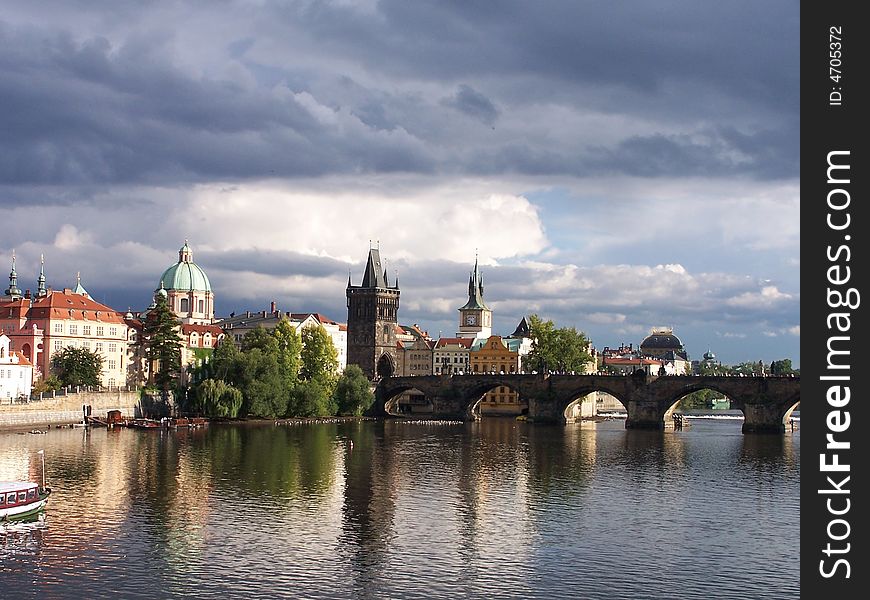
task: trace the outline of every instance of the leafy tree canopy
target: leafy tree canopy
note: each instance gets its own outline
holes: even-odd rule
[[[338,414],[345,415],[360,416],[374,403],[374,397],[370,389],[369,381],[359,366],[355,365],[348,365],[337,382],[335,393],[335,398]]]
[[[52,368],[62,386],[99,386],[101,382],[100,378],[103,360],[101,355],[86,348],[67,347],[52,357]]]
[[[247,332],[242,340],[241,347],[241,352],[247,352],[255,348],[259,349],[268,354],[273,354],[277,353],[278,347],[278,342],[272,332],[257,324],[255,328]]]
[[[271,333],[276,342],[276,353],[282,378],[288,387],[292,387],[298,381],[301,362],[302,341],[288,318],[282,318]]]
[[[530,330],[530,336],[533,340],[532,350],[524,359],[524,368],[528,371],[534,370],[539,372],[546,371],[574,372],[583,373],[591,363],[592,358],[589,352],[590,342],[584,332],[579,332],[573,327],[556,328],[552,320],[542,320],[538,315],[534,314],[529,318]]]
[[[324,327],[305,327],[302,332],[302,347],[300,355],[301,361],[300,375],[301,379],[308,381],[315,379],[324,380],[335,380],[335,374],[338,368],[338,355],[331,338]]]
[[[198,386],[195,391],[195,410],[204,416],[211,417],[234,418],[238,416],[243,401],[242,392],[221,380],[207,379]]]

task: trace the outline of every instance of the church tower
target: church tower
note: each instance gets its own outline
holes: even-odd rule
[[[477,257],[469,279],[468,290],[468,302],[459,309],[460,315],[459,330],[455,335],[459,338],[477,338],[488,339],[492,334],[492,312],[485,304],[483,300],[484,289],[482,277],[479,270]]]
[[[396,332],[400,293],[397,278],[392,287],[388,283],[386,271],[381,262],[379,250],[370,248],[366,267],[361,285],[353,286],[349,274],[346,292],[348,312],[347,323],[347,364],[357,364],[369,379],[391,376],[396,370]]]
[[[12,269],[9,275],[9,279],[10,283],[4,294],[14,300],[21,299],[21,292],[17,285],[17,274],[15,266],[15,253],[13,249],[12,256]]]

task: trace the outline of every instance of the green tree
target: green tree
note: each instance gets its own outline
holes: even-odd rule
[[[204,378],[211,378],[223,380],[232,384],[238,384],[241,380],[240,374],[242,369],[243,357],[229,336],[225,336],[214,350],[210,360],[204,367]]]
[[[52,369],[60,381],[62,386],[99,386],[103,360],[101,355],[86,348],[68,347],[52,357]]]
[[[302,342],[294,327],[287,318],[282,318],[271,332],[276,342],[276,352],[281,376],[287,389],[291,389],[298,381],[301,364],[301,358]]]
[[[197,386],[195,391],[196,407],[202,414],[209,417],[236,418],[242,405],[243,399],[241,391],[221,380],[207,379]]]
[[[374,397],[371,391],[369,382],[360,367],[356,365],[348,365],[338,380],[334,395],[338,414],[343,415],[361,416],[374,402]]]
[[[163,393],[164,399],[168,398],[169,393],[177,384],[181,371],[181,354],[182,338],[180,332],[180,325],[175,316],[169,308],[166,296],[159,294],[156,298],[155,307],[149,310],[143,323],[143,330],[137,342],[149,367],[149,383],[155,384]]]
[[[529,318],[530,330],[530,335],[533,340],[531,352],[524,358],[524,368],[528,371],[534,370],[539,372],[554,371],[568,372],[572,371],[582,373],[586,370],[592,359],[589,353],[590,341],[583,332],[579,332],[573,327],[556,328],[552,320],[542,320],[538,315],[534,314]]]
[[[31,392],[36,395],[47,393],[60,389],[63,385],[58,377],[54,375],[50,375],[41,379],[34,384]]]
[[[794,374],[795,372],[793,368],[791,359],[773,360],[770,366],[770,374],[778,376]]]
[[[292,407],[291,412],[292,416],[308,417],[336,415],[337,407],[333,398],[332,386],[328,380],[319,377],[314,379],[300,381],[295,387],[291,393],[290,403]]]
[[[241,347],[241,352],[248,352],[253,349],[257,348],[268,354],[276,354],[278,350],[278,342],[275,336],[271,332],[258,324],[255,328],[247,332],[242,340]]]
[[[317,327],[305,327],[302,332],[302,347],[300,355],[301,361],[300,376],[304,381],[317,380],[324,382],[330,381],[335,382],[338,365],[338,359],[337,352],[331,338],[322,325]]]
[[[241,353],[239,380],[236,385],[242,392],[244,398],[243,407],[241,411],[242,416],[273,418],[284,415],[287,411],[289,390],[285,387],[281,375],[276,354],[269,354],[257,347],[249,351]]]

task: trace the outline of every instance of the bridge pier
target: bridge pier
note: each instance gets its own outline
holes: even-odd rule
[[[772,433],[781,434],[785,432],[785,425],[783,421],[784,416],[776,405],[747,403],[743,406],[744,422],[742,429],[742,433]]]
[[[560,408],[559,404],[554,402],[548,397],[542,398],[531,396],[525,396],[528,406],[528,413],[527,417],[528,421],[536,423],[559,424],[565,424],[566,422],[563,411]]]
[[[629,400],[626,407],[627,416],[625,426],[626,429],[640,429],[665,430],[665,422],[662,414],[656,402],[642,402]]]

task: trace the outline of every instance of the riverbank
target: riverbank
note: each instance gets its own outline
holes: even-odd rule
[[[132,417],[141,415],[140,393],[136,391],[119,391],[84,391],[25,403],[7,404],[0,405],[0,431],[12,431],[55,428],[84,422],[85,414],[104,417],[110,410],[120,410],[123,415]]]

